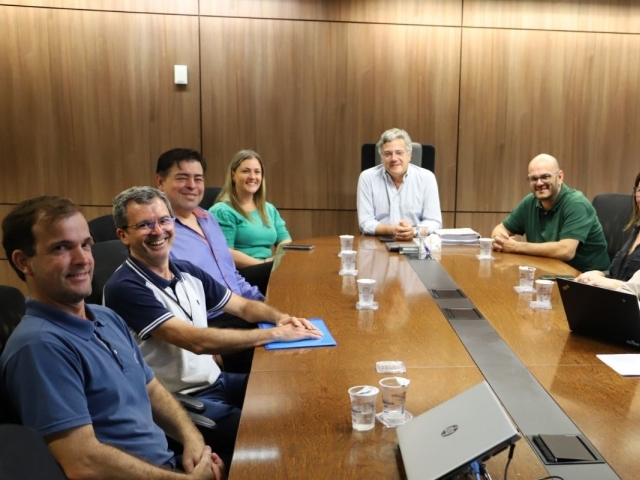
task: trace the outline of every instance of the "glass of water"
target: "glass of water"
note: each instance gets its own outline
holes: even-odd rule
[[[362,385],[352,387],[348,390],[350,397],[351,405],[352,427],[354,430],[365,431],[373,429],[375,424],[375,418],[377,398],[379,391],[378,387],[373,386]]]

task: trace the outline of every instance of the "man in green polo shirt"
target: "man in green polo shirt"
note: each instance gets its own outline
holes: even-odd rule
[[[528,179],[532,193],[526,196],[501,224],[497,225],[492,232],[494,250],[555,258],[560,259],[579,271],[599,270],[603,271],[608,269],[610,261],[607,251],[607,245],[601,225],[591,204],[582,193],[563,184],[564,174],[555,158],[545,153],[535,157],[530,163],[528,169]],[[526,235],[526,241],[517,241],[513,235]]]

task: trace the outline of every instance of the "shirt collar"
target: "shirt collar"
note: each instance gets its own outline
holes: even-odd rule
[[[42,318],[86,340],[90,339],[94,333],[96,326],[104,326],[104,322],[96,316],[94,312],[88,304],[84,304],[86,314],[89,319],[84,319],[60,310],[56,308],[32,299],[27,299],[26,304],[26,315],[31,315]]]
[[[393,178],[391,176],[384,167],[384,165],[380,164],[382,168],[383,177],[387,180],[391,182],[393,182]],[[405,181],[411,169],[411,164],[409,164],[407,170],[404,175],[403,178],[403,182]]]
[[[206,218],[206,217],[208,213],[207,211],[198,206],[193,210],[193,214],[197,217],[195,218]]]
[[[163,289],[167,288],[177,279],[181,279],[181,273],[171,259],[169,259],[169,269],[174,275],[174,280],[168,280],[152,271],[138,260],[130,255],[127,260],[127,263],[133,268],[149,279],[153,284]]]
[[[561,186],[558,196],[550,209],[544,211],[554,212],[557,210],[564,200],[568,192],[569,188],[563,183]],[[536,206],[542,210],[544,209],[540,200],[536,198]]]

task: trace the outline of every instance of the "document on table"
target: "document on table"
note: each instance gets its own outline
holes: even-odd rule
[[[612,354],[606,355],[602,354],[597,356],[599,359],[622,376],[640,376],[640,354]]]
[[[290,342],[273,342],[265,345],[265,350],[271,350],[314,347],[329,346],[336,346],[337,344],[322,319],[318,318],[310,318],[309,321],[324,334],[320,339],[309,339]],[[272,328],[276,325],[264,323],[260,323],[258,328]]]

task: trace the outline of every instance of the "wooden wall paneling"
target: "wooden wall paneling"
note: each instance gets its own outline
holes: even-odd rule
[[[547,0],[525,1],[495,0],[464,0],[463,25],[469,27],[481,27],[584,31],[630,33],[640,33],[640,4],[633,0],[575,0],[567,1]]]
[[[360,168],[360,148],[362,143],[376,141],[384,130],[393,126],[404,127],[416,142],[435,144],[437,151],[436,168],[443,210],[454,210],[460,29],[450,28],[211,18],[201,18],[202,72],[203,150],[211,166],[208,176],[209,185],[221,184],[226,166],[235,152],[243,148],[255,148],[264,158],[269,200],[279,208],[326,209],[354,209],[356,204],[356,189]]]
[[[327,236],[337,236],[343,234],[359,235],[359,230],[357,218],[357,214],[355,210],[332,211],[320,210],[296,210],[278,209],[286,224],[287,228],[293,240],[298,241],[308,238]]]
[[[81,211],[85,217],[87,221],[91,220],[98,217],[108,214],[110,215],[112,212],[112,206],[81,206]]]
[[[411,24],[461,26],[462,0],[443,1],[437,0],[370,0],[366,1],[356,0],[310,1],[254,0],[200,0],[200,15],[281,19],[301,19],[308,20]]]
[[[12,7],[0,7],[0,22],[5,40],[0,45],[0,65],[11,66],[0,70],[0,112],[0,142],[4,146],[0,162],[0,202],[13,203],[35,195],[56,194],[69,196],[79,204],[110,205],[112,197],[123,189],[136,184],[149,184],[155,169],[155,159],[164,150],[179,145],[200,148],[198,22],[197,17]],[[181,88],[173,84],[173,64],[186,64],[189,68],[189,85]]]
[[[458,196],[457,209],[461,211],[510,211],[530,189],[525,179],[529,161],[536,155],[544,152],[556,156],[565,174],[565,183],[584,192],[588,199],[601,192],[629,192],[637,172],[640,153],[640,103],[640,36],[632,35],[477,29],[465,29],[462,53]]]
[[[456,217],[455,228],[462,228],[466,227],[471,228],[477,232],[483,237],[489,237],[491,234],[494,227],[500,223],[507,217],[508,213],[499,213],[493,212],[489,213],[471,212],[457,212]]]
[[[454,228],[455,226],[455,212],[442,212],[443,229],[444,228]]]
[[[0,5],[16,5],[34,7],[42,7],[74,9],[116,11],[148,13],[183,14],[198,15],[198,0],[9,0],[0,0]]]
[[[0,260],[0,285],[8,285],[13,286],[21,290],[26,296],[27,292],[26,284],[20,279],[10,265],[9,261],[4,258]]]

